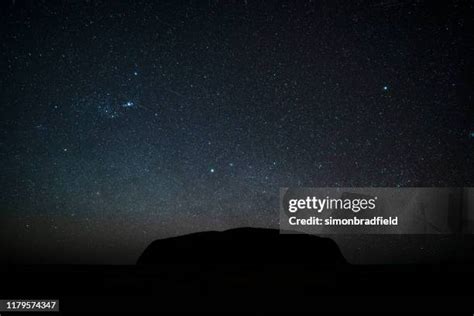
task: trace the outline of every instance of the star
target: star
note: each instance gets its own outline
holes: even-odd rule
[[[133,106],[135,105],[134,102],[130,101],[125,102],[127,103],[122,104],[122,107],[127,108],[135,107]]]

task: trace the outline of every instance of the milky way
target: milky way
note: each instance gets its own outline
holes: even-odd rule
[[[328,1],[279,2],[275,1],[204,1],[200,4],[188,1],[36,1],[2,3],[1,114],[2,215],[3,235],[18,249],[57,254],[69,248],[64,257],[93,261],[97,253],[104,262],[130,262],[152,239],[197,231],[244,226],[278,227],[278,196],[280,186],[463,186],[472,183],[472,94],[468,73],[471,57],[472,37],[468,30],[468,17],[472,15],[472,2],[458,2],[437,8],[428,2],[402,2],[392,5],[352,1],[344,6]],[[116,259],[115,253],[130,254],[126,259]]]

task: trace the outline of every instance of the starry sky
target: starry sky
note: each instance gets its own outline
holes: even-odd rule
[[[18,0],[2,2],[1,34],[0,117],[1,211],[0,237],[9,244],[1,247],[31,258],[61,258],[69,262],[132,263],[147,244],[154,239],[193,232],[245,226],[278,227],[279,187],[301,186],[472,186],[472,154],[474,137],[471,74],[473,1],[447,1],[438,6],[430,1],[179,1],[108,1],[94,0],[46,1]],[[367,236],[341,239],[341,247],[358,250],[371,243]],[[391,239],[379,248],[397,249],[399,256],[414,243]],[[440,247],[431,250],[438,256]]]

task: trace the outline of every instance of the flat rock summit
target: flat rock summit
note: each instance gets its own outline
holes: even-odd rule
[[[288,233],[284,234],[274,229],[250,228],[238,228],[220,232],[216,231],[202,232],[176,237],[157,240],[151,243],[138,259],[138,264],[187,263],[300,263],[325,264],[343,264],[347,263],[336,243],[332,240],[311,235]]]

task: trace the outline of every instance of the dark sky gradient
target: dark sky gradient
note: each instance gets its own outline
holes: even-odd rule
[[[472,70],[472,1],[446,1],[439,8],[429,1],[201,1],[17,1],[2,3],[1,42],[1,148],[2,183],[0,237],[8,241],[10,252],[23,252],[34,260],[40,256],[75,262],[132,263],[150,240],[197,231],[245,226],[278,227],[278,196],[280,186],[472,186],[472,151],[473,147],[472,84],[468,76]],[[341,242],[352,250],[372,244],[365,235]],[[378,246],[399,251],[393,256],[403,256],[408,243],[394,240]]]

